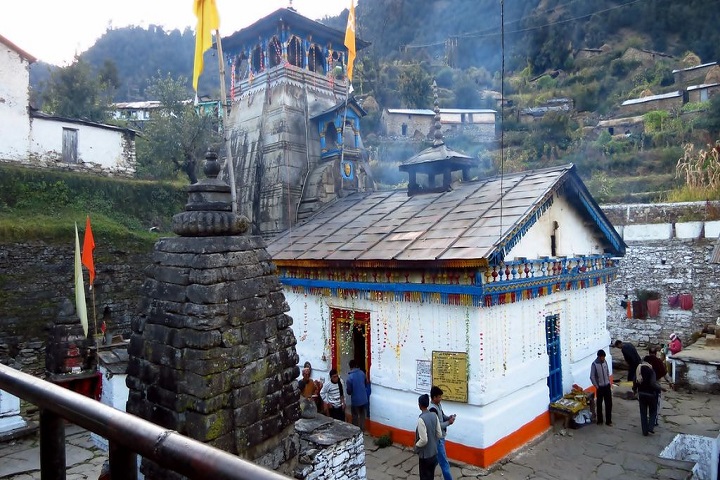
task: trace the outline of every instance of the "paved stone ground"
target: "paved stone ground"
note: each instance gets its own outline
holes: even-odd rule
[[[686,479],[693,465],[689,462],[661,459],[656,455],[680,433],[716,437],[720,429],[720,395],[668,391],[664,394],[660,424],[655,434],[647,437],[642,436],[637,402],[615,396],[612,427],[591,425],[575,430],[562,430],[559,424],[533,444],[522,449],[489,471],[472,466],[453,464],[452,470],[455,480],[488,479],[528,479],[551,480],[608,479],[637,480],[644,479]],[[391,480],[417,478],[417,459],[410,449],[395,445],[381,449],[376,446],[372,437],[365,436],[367,475],[368,480]],[[93,445],[88,432],[70,424],[67,431],[67,479],[72,480],[97,479],[107,454]],[[0,444],[0,479],[26,480],[40,479],[39,444],[37,434],[17,441]],[[435,479],[440,479],[441,475],[438,468]]]
[[[615,396],[613,404],[613,427],[590,425],[574,430],[563,430],[559,424],[532,445],[524,448],[489,471],[470,466],[454,465],[452,469],[454,480],[487,479],[532,479],[555,480],[604,479],[640,480],[651,479],[686,479],[694,463],[659,458],[658,454],[680,433],[716,437],[720,432],[720,396],[700,393],[688,393],[669,391],[664,393],[660,423],[655,435],[644,437],[641,432],[638,402]],[[408,448],[394,446],[379,450],[369,438],[366,442],[366,462],[369,480],[388,480],[417,478],[417,459]],[[438,468],[435,479],[442,478]],[[623,388],[616,388],[617,393],[623,393]]]

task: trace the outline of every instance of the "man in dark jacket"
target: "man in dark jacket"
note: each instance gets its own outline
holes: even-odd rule
[[[673,384],[669,375],[664,361],[657,357],[658,347],[652,345],[649,349],[649,354],[643,358],[643,361],[651,365],[656,376],[658,382],[663,379],[667,380],[672,389]],[[661,396],[660,392],[657,392],[657,411],[660,409],[661,400]],[[658,416],[656,411],[656,414],[654,420],[654,426],[658,426]]]
[[[347,393],[351,396],[351,411],[352,423],[360,428],[363,432],[365,431],[366,407],[368,403],[368,399],[366,386],[367,378],[365,374],[357,365],[355,359],[350,359],[349,364],[350,370],[347,377],[346,384]]]
[[[661,388],[656,379],[655,373],[650,364],[643,362],[637,367],[637,371],[635,377],[634,386],[637,390],[641,419],[641,426],[643,435],[654,434],[654,420],[657,415],[657,396],[661,390]]]
[[[619,340],[616,340],[613,347],[620,348],[623,356],[628,366],[628,373],[627,380],[631,382],[635,380],[636,370],[642,360],[635,347],[633,344]],[[635,391],[634,386],[632,391]]]
[[[416,430],[414,450],[419,455],[419,474],[420,480],[433,480],[437,463],[437,448],[438,440],[442,434],[437,415],[433,412],[429,411],[430,398],[428,394],[423,394],[418,399],[418,405],[421,411],[417,424]]]

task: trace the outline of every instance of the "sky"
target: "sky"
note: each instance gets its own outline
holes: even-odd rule
[[[0,34],[31,55],[44,62],[62,66],[69,65],[76,54],[84,52],[109,28],[120,28],[133,25],[146,28],[150,25],[161,25],[165,30],[195,28],[196,20],[193,11],[194,0],[18,0],[3,2],[3,11],[0,17]],[[287,8],[291,0],[216,0],[220,21],[220,34],[224,37],[251,24],[279,8]],[[334,16],[350,7],[350,0],[292,0],[292,6],[301,14],[312,19],[319,19],[325,16]]]

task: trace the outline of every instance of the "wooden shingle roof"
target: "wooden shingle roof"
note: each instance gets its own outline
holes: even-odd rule
[[[453,264],[459,261],[481,265],[500,259],[517,243],[526,229],[548,205],[557,191],[563,187],[582,215],[601,232],[607,251],[617,255],[624,255],[625,244],[590,195],[571,165],[511,174],[453,185],[453,190],[408,197],[405,190],[353,194],[339,200],[317,213],[306,222],[291,229],[269,241],[268,250],[276,263],[286,265],[305,263],[342,263],[365,264],[381,262],[434,262]]]

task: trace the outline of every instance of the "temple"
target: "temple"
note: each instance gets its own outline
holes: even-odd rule
[[[291,227],[329,202],[348,193],[371,189],[360,131],[360,118],[366,114],[351,94],[345,71],[346,48],[343,44],[345,33],[304,17],[290,8],[281,8],[251,25],[223,39],[224,54],[231,69],[229,128],[235,169],[238,212],[250,219],[253,233],[271,237]],[[356,50],[368,47],[368,42],[356,39]]]

